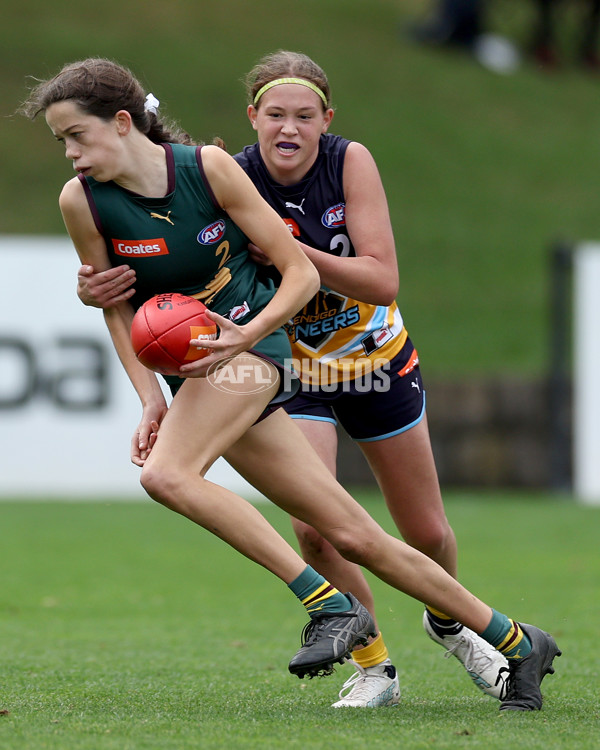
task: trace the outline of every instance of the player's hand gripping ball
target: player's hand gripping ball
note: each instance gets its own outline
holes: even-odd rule
[[[131,341],[138,360],[149,369],[165,375],[178,375],[180,366],[200,359],[209,354],[209,350],[190,345],[190,339],[217,339],[217,326],[206,314],[207,307],[199,300],[179,293],[167,293],[154,296],[145,302],[136,312],[131,326]]]

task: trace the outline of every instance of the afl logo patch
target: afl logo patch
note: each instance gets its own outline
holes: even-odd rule
[[[324,226],[328,228],[336,228],[345,225],[345,203],[339,203],[327,209],[322,216],[321,221]]]
[[[225,221],[220,220],[210,224],[200,231],[197,236],[197,240],[200,244],[209,245],[217,242],[221,240],[225,233]]]

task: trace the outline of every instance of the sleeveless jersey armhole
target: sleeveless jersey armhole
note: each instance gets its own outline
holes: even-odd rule
[[[351,142],[352,141],[345,141],[340,147],[337,168],[339,184],[340,184],[342,188],[342,192],[345,200],[344,176],[344,168],[346,153],[347,149]]]
[[[168,181],[167,194],[172,193],[175,189],[176,184],[175,169],[175,161],[172,146],[170,143],[162,143],[158,145],[161,145],[165,151],[167,170]]]
[[[85,177],[81,174],[77,175],[82,185],[96,228],[103,237],[104,233],[101,220],[89,185]]]
[[[200,145],[196,147],[195,155],[200,174],[203,182],[206,188],[208,194],[212,202],[216,209],[222,212],[223,210],[219,204],[214,193],[210,184],[206,176],[202,161],[201,153],[203,146]]]

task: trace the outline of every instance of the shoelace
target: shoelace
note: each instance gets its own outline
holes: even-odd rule
[[[301,634],[301,646],[311,645],[318,640],[319,633],[325,625],[325,620],[329,619],[333,617],[338,618],[347,617],[345,618],[355,617],[356,613],[349,611],[345,612],[335,613],[321,613],[314,616],[304,627]]]
[[[514,661],[509,660],[509,670],[508,677],[505,679],[503,687],[501,691],[500,700],[503,701],[510,700],[518,697],[519,692],[518,688],[519,672],[516,668],[517,666]]]
[[[463,662],[467,670],[474,671],[478,667],[484,667],[491,664],[492,660],[490,656],[480,649],[476,647],[474,643],[463,635],[460,635],[457,639],[456,643],[449,647],[444,655],[447,659],[452,655],[460,648],[465,647],[466,651],[465,658]]]
[[[349,695],[349,694],[357,684],[362,681],[363,684],[357,687],[353,697],[359,699],[371,697],[366,684],[367,673],[360,665],[352,660],[348,659],[347,662],[352,664],[356,669],[357,671],[350,676],[345,682],[339,692],[339,698],[343,699]]]

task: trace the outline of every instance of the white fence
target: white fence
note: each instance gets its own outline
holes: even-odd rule
[[[71,498],[141,498],[145,496],[139,485],[139,470],[129,462],[129,441],[140,415],[140,404],[115,354],[100,312],[83,306],[76,297],[76,271],[80,263],[67,237],[0,236],[0,258],[2,271],[0,317],[0,497]],[[583,503],[600,504],[600,244],[588,243],[577,246],[574,255],[574,350],[573,491]],[[221,459],[210,470],[208,477],[249,498],[261,496]]]
[[[129,462],[129,442],[141,414],[139,401],[115,354],[100,311],[84,307],[76,297],[76,273],[79,263],[69,239],[61,237],[0,236],[0,259],[2,271],[0,313],[0,497],[71,498],[143,498],[145,494],[139,484],[139,469]],[[221,459],[211,468],[208,477],[248,497],[259,497],[258,493]]]
[[[600,243],[586,243],[578,246],[574,253],[574,366],[573,477],[574,491],[581,501],[590,504],[600,504]]]

